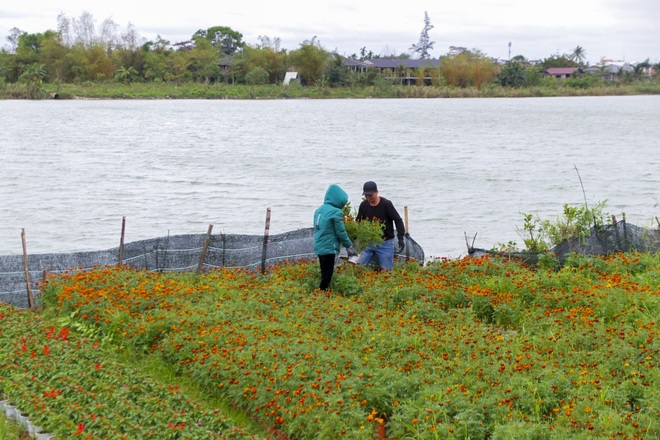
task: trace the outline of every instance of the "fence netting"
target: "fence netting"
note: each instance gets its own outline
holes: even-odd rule
[[[96,267],[116,266],[120,263],[141,270],[170,272],[181,271],[212,270],[218,268],[234,268],[258,271],[288,261],[308,259],[316,260],[313,244],[313,228],[306,228],[275,235],[203,234],[175,235],[132,242],[108,250],[67,253],[34,254],[27,256],[28,278],[26,274],[24,255],[0,256],[0,302],[8,303],[21,308],[29,308],[28,289],[28,279],[35,305],[39,304],[39,287],[45,273],[56,274],[72,270],[90,270]],[[397,255],[398,259],[424,261],[424,249],[406,234],[406,245],[403,253]]]

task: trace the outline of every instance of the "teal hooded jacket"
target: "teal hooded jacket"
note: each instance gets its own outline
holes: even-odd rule
[[[335,184],[331,184],[328,188],[326,192],[323,205],[318,208],[314,214],[314,250],[317,255],[339,254],[340,250],[341,243],[347,248],[353,245],[348,235],[344,226],[342,209],[348,201],[348,197],[346,192],[342,188]]]

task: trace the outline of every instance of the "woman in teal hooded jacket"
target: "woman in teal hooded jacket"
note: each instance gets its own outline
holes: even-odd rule
[[[343,220],[343,214],[342,209],[348,201],[348,197],[346,192],[342,188],[335,184],[331,184],[326,191],[323,205],[318,208],[314,214],[314,249],[319,259],[321,274],[320,290],[326,290],[329,286],[333,275],[336,257],[339,254],[341,243],[346,247],[349,257],[357,254],[353,248],[352,243],[346,231]]]

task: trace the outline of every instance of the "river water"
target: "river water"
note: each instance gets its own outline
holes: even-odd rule
[[[21,229],[25,229],[28,253],[39,253],[110,249],[120,244],[122,217],[126,217],[126,242],[161,236],[206,232],[210,223],[214,233],[263,235],[268,207],[271,211],[270,235],[311,226],[313,212],[322,202],[326,187],[335,182],[345,189],[354,208],[360,203],[362,182],[376,180],[381,195],[392,200],[403,217],[407,207],[409,232],[430,257],[457,258],[467,253],[465,234],[477,247],[488,248],[514,240],[522,248],[522,239],[518,233],[525,212],[551,219],[561,215],[563,204],[582,205],[607,200],[605,211],[640,226],[650,226],[660,214],[660,96],[617,97],[345,100],[98,100],[0,101],[0,254],[22,253]]]

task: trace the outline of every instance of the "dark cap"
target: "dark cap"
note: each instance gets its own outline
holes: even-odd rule
[[[363,195],[372,195],[373,193],[378,191],[376,183],[372,181],[368,181],[364,183],[363,188]]]

